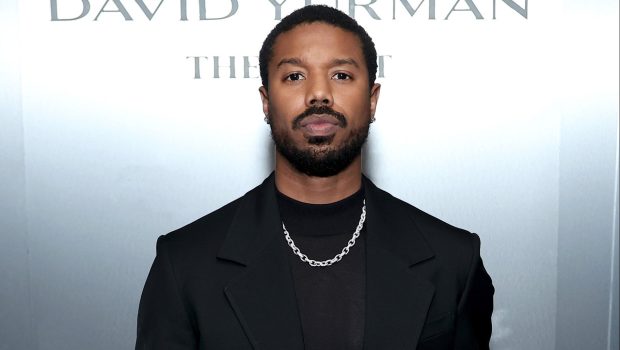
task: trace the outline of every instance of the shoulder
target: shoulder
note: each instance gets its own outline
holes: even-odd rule
[[[184,265],[188,268],[197,263],[206,259],[214,259],[220,246],[224,239],[240,202],[243,197],[237,199],[210,213],[182,227],[160,236],[157,241],[157,255],[165,256],[182,270]]]
[[[403,201],[400,202],[405,203],[412,219],[418,228],[431,245],[435,247],[441,247],[452,250],[468,248],[478,250],[480,245],[480,241],[478,235],[465,229],[454,226],[434,216],[429,214],[414,206]]]
[[[377,197],[382,199],[382,205],[386,208],[383,212],[391,216],[391,220],[398,222],[401,227],[405,225],[406,237],[399,240],[411,251],[423,251],[428,252],[428,259],[423,262],[425,271],[429,274],[428,278],[438,286],[443,286],[441,290],[462,290],[473,283],[485,286],[490,286],[490,280],[483,267],[480,255],[480,240],[477,234],[452,225],[434,216],[429,214],[410,204],[379,189],[380,193]],[[479,284],[476,276],[483,276],[484,281]]]
[[[170,245],[194,245],[199,242],[203,241],[216,239],[219,234],[225,233],[235,213],[240,201],[244,197],[240,197],[214,211],[199,218],[192,222],[170,232],[170,233],[163,235],[161,239]]]
[[[381,201],[383,206],[393,214],[402,217],[406,217],[410,223],[414,231],[417,231],[435,254],[459,262],[471,261],[472,257],[478,256],[480,248],[480,240],[478,235],[469,231],[452,225],[375,186],[373,190],[375,191],[375,196]]]
[[[254,202],[261,187],[264,187],[264,183],[249,191],[240,197],[212,212],[192,222],[169,233],[160,236],[157,242],[157,255],[162,254],[169,255],[170,259],[181,265],[185,264],[190,265],[207,260],[214,261],[217,255],[219,250],[227,236],[230,229],[238,214],[240,208]]]

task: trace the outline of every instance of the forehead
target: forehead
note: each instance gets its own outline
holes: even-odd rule
[[[321,22],[314,22],[312,23],[303,23],[296,26],[292,29],[281,34],[276,39],[273,48],[273,55],[269,66],[277,64],[283,58],[299,58],[305,61],[320,60],[332,60],[335,58],[354,58],[359,64],[365,65],[361,41],[356,34],[327,23]]]

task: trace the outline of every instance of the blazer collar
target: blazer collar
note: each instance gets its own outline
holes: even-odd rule
[[[435,255],[412,218],[410,205],[394,197],[388,193],[380,189],[367,177],[363,175],[363,184],[365,188],[367,211],[367,226],[369,245],[383,248],[400,258],[410,266],[431,258]]]
[[[366,302],[364,349],[415,349],[417,345],[435,289],[433,284],[420,275],[416,265],[435,256],[413,220],[410,206],[378,188],[368,179],[364,177],[367,211]]]
[[[255,258],[260,255],[263,250],[271,244],[274,239],[282,235],[281,221],[276,196],[275,175],[273,171],[263,182],[263,183],[247,193],[241,198],[236,213],[230,226],[225,240],[218,253],[218,258],[234,261],[246,266]]]
[[[275,238],[282,236],[281,221],[276,197],[275,176],[273,171],[263,182],[240,199],[240,203],[225,240],[219,251],[218,257],[245,265],[260,253]],[[367,214],[366,224],[371,247],[375,244],[402,259],[411,266],[433,257],[433,253],[423,236],[407,211],[409,205],[380,189],[364,175],[362,179],[366,198]]]
[[[287,254],[291,254],[283,236],[276,196],[275,177],[273,172],[264,182],[240,199],[239,205],[224,242],[219,251],[218,258],[233,261],[245,266],[247,271],[239,278],[231,282],[225,289],[225,293],[255,349],[303,349],[303,338],[289,262]],[[433,257],[432,251],[411,217],[410,206],[376,187],[368,178],[363,177],[367,211],[366,225],[367,239],[366,270],[366,324],[364,338],[365,349],[402,349],[415,348],[434,292],[434,285],[418,275],[415,265]]]

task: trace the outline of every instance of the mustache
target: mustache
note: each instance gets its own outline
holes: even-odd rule
[[[336,118],[339,126],[343,128],[347,126],[347,122],[346,118],[343,114],[336,111],[328,106],[311,106],[303,112],[296,117],[294,119],[292,123],[294,129],[298,129],[303,119],[312,115],[330,115]]]

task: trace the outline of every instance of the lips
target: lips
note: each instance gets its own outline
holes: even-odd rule
[[[308,136],[328,136],[334,134],[340,126],[340,122],[336,117],[329,115],[312,115],[305,118],[301,121],[299,125],[304,134]]]
[[[324,114],[320,114],[322,115],[312,115],[305,118],[300,122],[300,127],[305,127],[311,124],[331,124],[337,126],[340,124],[338,120],[335,116]]]

